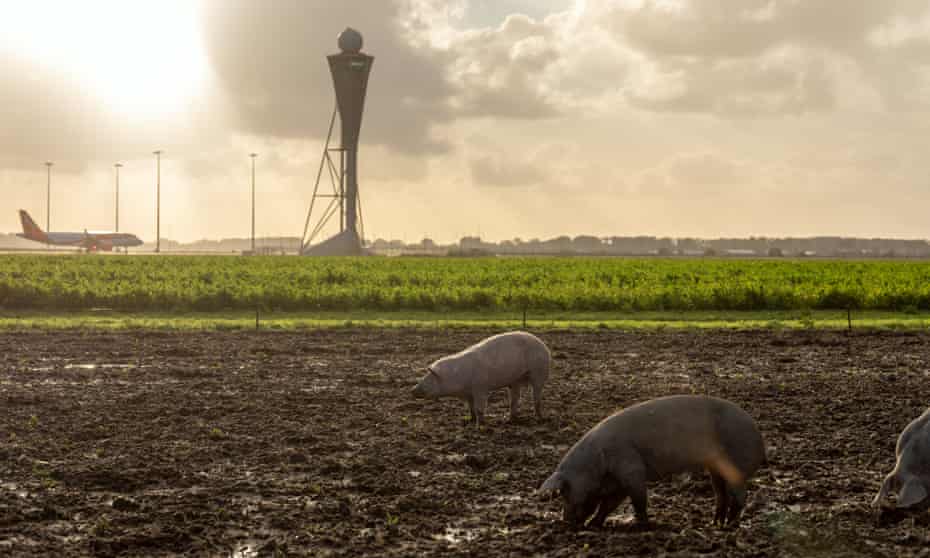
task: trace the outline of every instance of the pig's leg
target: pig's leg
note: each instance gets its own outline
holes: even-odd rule
[[[743,507],[744,507],[746,499],[746,490],[744,485],[731,485],[728,486],[728,490],[730,497],[729,507],[727,515],[727,525],[732,526],[737,524]]]
[[[620,451],[608,453],[601,450],[601,456],[602,462],[605,467],[608,478],[619,484],[620,490],[629,496],[634,509],[635,518],[637,523],[643,525],[648,525],[647,500],[647,466],[634,448],[625,448]]]
[[[927,499],[927,491],[920,478],[916,476],[911,476],[902,486],[897,498],[896,507],[901,508],[910,508],[922,502]]]
[[[637,487],[632,487],[629,493],[634,510],[635,521],[639,524],[644,525],[648,525],[649,522],[647,510],[647,490],[645,482],[641,482]]]
[[[714,491],[716,500],[716,509],[714,519],[714,524],[725,524],[729,502],[729,495],[725,480],[716,473],[710,472],[710,476]]]
[[[511,421],[516,420],[519,401],[522,386],[519,382],[509,386],[510,404],[510,417],[509,417]]]
[[[534,408],[537,419],[541,419],[543,417],[541,408],[542,394],[544,379],[536,375],[532,375],[531,378],[534,400]]]
[[[892,473],[886,476],[880,490],[873,500],[871,505],[876,508],[880,507],[890,491],[895,489],[896,479],[896,469]]]
[[[609,515],[616,510],[626,497],[626,494],[622,491],[616,491],[604,495],[600,500],[597,514],[589,521],[589,526],[594,527],[602,527]]]
[[[647,488],[645,471],[639,467],[630,468],[625,472],[623,480],[623,486],[630,498],[634,509],[635,522],[641,525],[647,525],[649,521],[647,510]]]
[[[485,411],[487,406],[487,401],[488,395],[485,390],[477,389],[472,392],[472,401],[475,417],[476,427],[480,427],[484,420]]]
[[[475,410],[474,399],[473,397],[469,397],[467,400],[470,412],[469,423],[474,422],[478,419],[477,418]]]

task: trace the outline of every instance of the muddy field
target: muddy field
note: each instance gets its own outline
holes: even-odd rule
[[[520,421],[508,422],[505,391],[492,395],[486,429],[466,427],[467,407],[455,399],[422,403],[408,394],[426,363],[484,337],[488,330],[359,330],[290,332],[28,332],[0,333],[0,554],[20,556],[108,555],[151,556],[178,554],[244,556],[285,555],[353,556],[368,555],[533,555],[930,556],[930,513],[872,515],[868,504],[892,465],[896,435],[930,403],[930,335],[924,333],[788,331],[732,332],[539,331],[553,350],[555,366],[544,400],[545,420],[536,422],[526,393]],[[561,523],[558,501],[538,502],[532,493],[579,436],[613,410],[656,396],[679,393],[709,393],[738,402],[759,421],[772,462],[751,482],[749,505],[738,530],[712,527],[713,492],[704,476],[676,478],[652,487],[649,501],[654,528],[641,531],[630,524],[632,509],[625,503],[602,530],[576,532]]]

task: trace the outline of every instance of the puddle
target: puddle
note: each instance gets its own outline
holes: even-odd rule
[[[542,444],[539,446],[541,450],[555,453],[562,454],[568,450],[571,446],[564,444],[553,445],[547,444]]]
[[[330,361],[311,357],[305,360],[305,364],[309,367],[325,367],[330,366]]]
[[[237,501],[238,506],[241,510],[241,515],[244,517],[254,514],[261,511],[261,504],[265,501],[261,496],[252,494],[238,494],[233,498],[233,502]]]
[[[459,527],[446,527],[443,533],[432,535],[435,540],[447,542],[454,545],[474,541],[479,535],[478,530]]]
[[[103,380],[97,379],[86,381],[77,381],[58,379],[47,378],[39,382],[35,382],[24,384],[31,387],[36,385],[49,386],[79,386],[98,385],[103,384]]]
[[[524,497],[520,495],[501,495],[493,497],[496,504],[516,504],[525,501]]]
[[[123,369],[136,368],[138,365],[130,364],[121,364],[109,363],[97,364],[93,363],[85,364],[75,364],[66,364],[64,367],[65,370],[81,369],[82,370],[111,369]]]
[[[259,541],[252,541],[237,547],[232,553],[230,558],[251,558],[259,556],[259,551],[261,544]]]
[[[0,489],[12,492],[13,493],[20,498],[24,499],[28,497],[29,492],[21,487],[17,484],[12,482],[4,482],[0,484]]]
[[[148,367],[135,364],[123,363],[68,363],[60,367],[47,365],[26,367],[26,370],[33,372],[50,372],[57,369],[68,370],[91,370],[134,369]]]
[[[309,387],[305,387],[300,389],[301,392],[310,393],[315,393],[324,391],[335,390],[342,384],[342,379],[334,379],[332,380],[320,380],[315,382]]]
[[[261,556],[278,555],[280,541],[284,540],[286,536],[285,532],[275,529],[262,529],[256,533],[246,533],[245,531],[237,529],[231,529],[226,532],[226,538],[235,540],[233,551],[229,554],[230,558],[251,558]]]

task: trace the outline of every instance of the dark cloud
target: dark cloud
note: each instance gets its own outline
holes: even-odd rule
[[[273,2],[256,2],[248,0],[209,0],[206,6],[204,24],[208,55],[245,132],[260,135],[283,137],[319,137],[325,134],[334,103],[334,97],[326,55],[338,52],[335,36],[348,25],[360,30],[365,37],[365,51],[376,57],[370,80],[361,141],[388,145],[400,152],[433,152],[442,150],[445,146],[431,134],[432,125],[450,120],[451,116],[447,103],[451,90],[445,79],[446,55],[428,46],[416,46],[406,37],[402,17],[410,16],[399,2],[356,0],[277,0]]]

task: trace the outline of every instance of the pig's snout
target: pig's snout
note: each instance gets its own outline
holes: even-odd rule
[[[421,398],[425,397],[425,390],[419,385],[418,385],[411,389],[411,395],[416,398]]]

